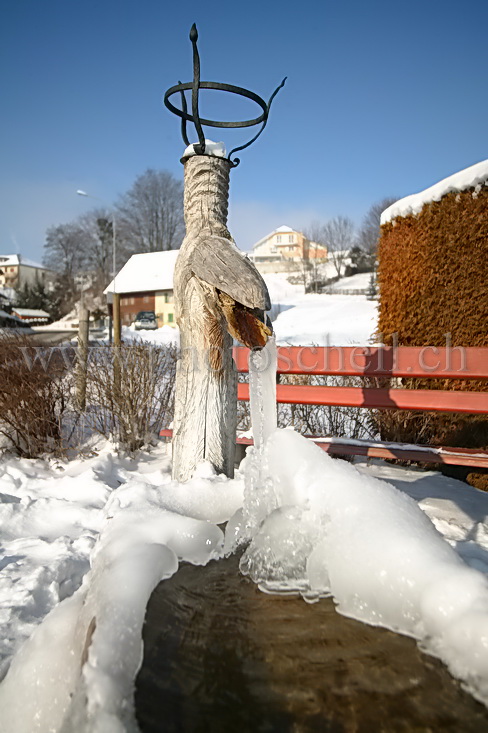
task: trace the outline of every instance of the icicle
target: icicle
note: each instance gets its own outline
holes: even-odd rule
[[[244,470],[245,484],[243,514],[243,534],[246,539],[251,538],[269,512],[274,508],[276,501],[272,480],[268,477],[264,459],[264,450],[265,442],[277,427],[276,398],[276,384],[277,350],[274,338],[270,338],[264,348],[251,353],[249,361],[250,403],[254,447],[248,450]]]

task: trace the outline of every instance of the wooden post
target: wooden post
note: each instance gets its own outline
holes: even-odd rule
[[[113,314],[113,342],[115,346],[121,346],[121,329],[120,306],[120,293],[113,293],[113,300],[112,304]]]
[[[233,336],[251,348],[264,346],[271,331],[264,323],[264,311],[270,308],[269,297],[265,283],[253,264],[238,251],[227,229],[228,192],[230,164],[226,158],[198,155],[185,159],[185,215],[186,233],[175,268],[174,283],[176,320],[180,329],[180,353],[176,376],[173,442],[173,478],[184,482],[191,477],[198,463],[203,460],[209,461],[219,473],[233,477],[234,467],[237,403],[237,376],[232,356]]]
[[[87,371],[88,346],[89,330],[89,312],[86,308],[82,307],[80,311],[78,337],[77,366],[76,385],[77,406],[80,411],[84,411],[86,406],[86,393]]]

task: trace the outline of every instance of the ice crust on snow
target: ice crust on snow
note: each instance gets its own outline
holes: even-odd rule
[[[403,217],[420,213],[423,206],[434,201],[439,201],[442,197],[451,192],[458,192],[488,184],[488,159],[469,167],[446,178],[419,193],[410,195],[397,201],[385,210],[381,216],[381,225],[385,224],[398,217]]]

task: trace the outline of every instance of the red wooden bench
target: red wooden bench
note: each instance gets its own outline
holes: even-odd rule
[[[434,347],[278,347],[278,374],[351,376],[400,378],[405,377],[480,380],[488,380],[488,348]],[[477,414],[488,414],[488,392],[363,387],[321,386],[294,384],[277,384],[277,402],[281,403],[450,412]],[[356,455],[488,468],[488,450],[428,446],[330,437],[318,438],[314,436],[313,441],[327,452],[336,455]],[[248,348],[235,347],[234,358],[239,372],[248,372]],[[238,383],[238,400],[249,400],[249,384]],[[236,442],[241,445],[251,445],[253,440],[239,437]],[[161,430],[161,437],[171,437],[172,430]]]

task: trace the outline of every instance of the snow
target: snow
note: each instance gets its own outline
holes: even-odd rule
[[[51,316],[46,311],[38,309],[31,309],[14,307],[12,311],[19,316],[28,317],[45,317],[49,318]]]
[[[369,288],[372,272],[367,272],[365,273],[360,273],[346,277],[341,278],[327,287],[332,290],[365,290]]]
[[[279,227],[273,232],[286,233],[293,232],[295,231],[288,226],[284,225],[283,225]]]
[[[224,554],[221,524],[228,520],[224,545],[227,552],[245,536],[254,536],[242,566],[267,590],[298,589],[310,601],[332,592],[341,613],[416,636],[427,650],[442,658],[475,696],[488,704],[485,644],[488,613],[488,495],[434,472],[399,468],[379,462],[354,466],[331,458],[291,430],[275,430],[273,395],[273,347],[271,343],[251,370],[252,394],[265,401],[263,409],[252,415],[263,441],[250,450],[234,481],[215,475],[209,464],[202,464],[190,482],[181,485],[171,480],[170,459],[163,444],[133,459],[116,455],[110,445],[103,442],[88,455],[70,461],[5,458],[0,465],[0,535],[1,539],[0,614],[3,630],[0,652],[2,675],[11,667],[0,688],[0,730],[4,733],[30,733],[36,731],[134,731],[133,683],[142,655],[141,631],[146,603],[155,584],[176,572],[180,559],[200,565]]]
[[[146,605],[154,586],[177,571],[180,560],[202,565],[229,552],[245,540],[249,543],[240,565],[267,592],[299,591],[310,603],[332,594],[340,613],[416,637],[423,649],[441,658],[474,696],[488,705],[488,494],[434,472],[400,468],[378,461],[353,465],[332,458],[291,429],[277,430],[274,391],[275,344],[271,339],[267,348],[254,355],[250,371],[251,407],[255,440],[234,480],[216,475],[208,463],[201,464],[193,478],[184,485],[171,480],[171,460],[163,443],[133,458],[116,454],[111,444],[100,442],[73,460],[29,460],[4,456],[0,461],[0,614],[3,632],[0,647],[0,730],[4,733],[65,733],[137,731],[133,703],[134,680],[142,658],[142,628]],[[280,291],[279,302],[286,306],[275,323],[277,336],[297,343],[368,343],[376,321],[375,305],[361,296],[303,295],[279,276],[266,277],[271,290]],[[178,337],[178,330],[167,327],[152,332],[123,330],[123,338],[157,341]]]
[[[226,158],[226,150],[225,146],[223,142],[216,142],[206,139],[205,140],[205,155]],[[185,150],[182,157],[183,159],[189,157],[196,155],[194,148],[194,145],[199,143],[195,143],[189,145]]]
[[[0,255],[0,267],[5,266],[16,266],[20,265],[32,267],[38,269],[47,270],[47,268],[42,265],[23,256],[16,254],[11,255]]]
[[[240,478],[231,481],[215,474],[209,464],[202,464],[193,479],[183,486],[171,481],[170,464],[164,444],[134,460],[116,455],[107,443],[90,457],[78,458],[69,462],[9,459],[0,464],[0,532],[3,556],[0,583],[0,611],[4,632],[0,653],[3,677],[11,661],[10,668],[0,688],[0,730],[4,733],[33,733],[37,731],[108,731],[137,730],[133,713],[133,683],[142,655],[141,633],[147,601],[156,583],[176,572],[180,559],[200,565],[222,554],[223,532],[217,525],[227,520],[243,502],[243,484]]]
[[[104,294],[115,293],[130,293],[152,291],[173,290],[173,273],[179,250],[168,250],[166,251],[146,253],[132,255],[115,277],[115,291],[113,279],[104,291]]]
[[[157,329],[149,330],[136,330],[130,327],[123,326],[121,330],[121,339],[125,343],[142,341],[152,343],[159,346],[174,344],[179,345],[179,329],[166,325]]]
[[[307,294],[290,299],[284,299],[281,303],[282,310],[273,323],[273,327],[278,345],[286,345],[347,346],[352,344],[369,345],[377,323],[377,302],[369,300],[364,295],[323,295]]]
[[[418,214],[424,205],[435,201],[439,201],[442,197],[451,192],[459,192],[471,188],[477,188],[488,184],[488,160],[485,160],[452,175],[419,193],[410,195],[394,203],[381,214],[381,225],[385,224],[398,217],[403,217]]]
[[[292,284],[288,282],[289,273],[275,273],[263,275],[271,298],[273,327],[278,345],[310,345],[325,346],[329,345],[346,346],[353,344],[362,345],[369,345],[377,327],[377,302],[367,299],[366,295],[304,294],[303,284]],[[369,284],[371,273],[365,273],[339,279],[332,287],[339,290],[346,289],[366,289]]]

